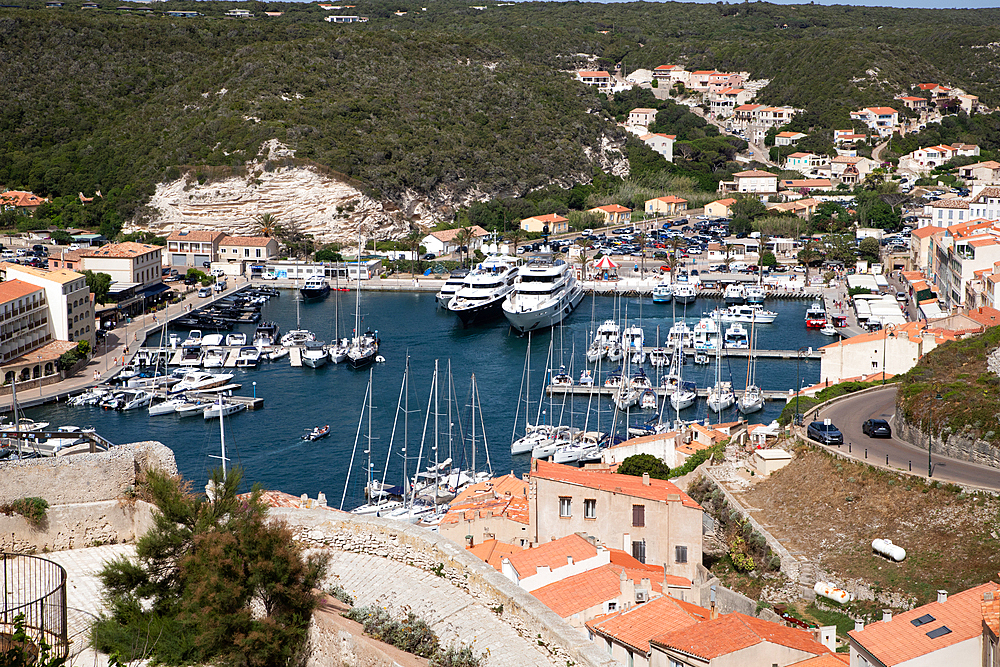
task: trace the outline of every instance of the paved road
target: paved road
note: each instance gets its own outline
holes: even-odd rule
[[[841,401],[821,410],[818,419],[829,418],[844,434],[844,446],[838,449],[845,454],[849,448],[851,457],[885,467],[887,454],[890,467],[906,471],[912,467],[912,472],[927,477],[927,452],[926,443],[915,445],[895,437],[896,426],[894,417],[895,413],[896,387],[889,384],[884,390],[868,393]],[[1000,490],[1000,469],[975,464],[934,454],[932,458],[933,470],[932,478],[940,481]],[[872,439],[860,432],[862,423],[869,418],[884,418],[893,426],[894,436],[889,439]]]
[[[889,140],[887,140],[873,148],[872,153],[872,160],[877,163],[880,162],[881,152],[885,149],[889,142]]]

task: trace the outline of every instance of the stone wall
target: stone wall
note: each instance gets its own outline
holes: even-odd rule
[[[173,451],[158,442],[150,441],[117,446],[105,452],[7,462],[0,464],[0,503],[6,503],[22,497],[41,497],[51,505],[62,505],[119,499],[135,486],[137,477],[147,470],[156,469],[172,474],[177,472]]]
[[[490,609],[491,622],[502,623],[515,632],[507,635],[518,640],[509,642],[502,652],[491,649],[491,665],[496,660],[513,660],[513,664],[530,665],[526,647],[541,648],[549,657],[547,661],[551,666],[580,664],[586,667],[617,667],[618,663],[542,603],[456,544],[432,532],[413,526],[383,519],[358,517],[328,510],[274,509],[272,515],[289,523],[299,540],[308,546],[386,559],[438,575],[443,603],[455,595],[448,595],[448,589],[462,591],[478,607]],[[428,601],[413,600],[412,606]],[[393,585],[390,576],[384,585]]]
[[[974,439],[952,434],[945,441],[938,435],[931,438],[931,453],[1000,469],[1000,449],[986,441],[979,439]],[[894,424],[897,437],[923,447],[925,451],[928,439],[928,435],[917,426],[909,423],[905,419],[902,410],[897,407]]]
[[[20,515],[7,516],[0,514],[0,551],[14,553],[33,554],[134,541],[152,527],[152,505],[140,500],[130,501],[107,500],[50,507],[42,526],[33,527]]]

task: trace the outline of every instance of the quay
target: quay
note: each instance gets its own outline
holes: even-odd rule
[[[819,350],[809,347],[802,351],[794,350],[782,350],[760,349],[755,350],[753,356],[757,358],[780,359],[794,359],[798,357],[804,359],[820,359],[822,355]],[[746,358],[750,356],[750,350],[743,348],[722,348],[720,357]],[[693,358],[694,355],[702,354],[713,356],[717,353],[715,349],[697,349],[686,347],[683,351],[686,356]],[[656,348],[652,346],[643,346],[647,355]],[[665,345],[658,349],[671,350],[671,346]],[[616,362],[609,362],[609,367]],[[619,366],[624,362],[618,362]]]
[[[559,395],[586,396],[595,395],[612,398],[619,389],[615,387],[595,386],[591,387],[576,385],[571,387],[548,384],[546,388],[546,394],[554,397]],[[791,390],[762,390],[765,400],[772,401],[787,401],[789,397],[794,395]],[[652,387],[660,399],[669,396],[670,392],[666,387]],[[710,387],[699,387],[696,391],[697,396],[701,398],[708,398]],[[734,393],[738,396],[742,393],[734,388]]]

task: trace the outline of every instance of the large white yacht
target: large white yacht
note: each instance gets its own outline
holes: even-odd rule
[[[469,272],[467,269],[457,269],[451,273],[436,295],[436,302],[439,307],[446,308],[460,287],[461,288]]]
[[[553,326],[559,323],[579,305],[584,295],[571,266],[562,260],[553,260],[551,253],[544,253],[531,259],[519,268],[514,288],[503,303],[504,314],[512,326],[520,332],[536,330]]]
[[[456,314],[465,326],[498,314],[505,298],[513,290],[518,271],[519,262],[516,258],[505,255],[490,255],[470,272],[447,305],[448,310]]]

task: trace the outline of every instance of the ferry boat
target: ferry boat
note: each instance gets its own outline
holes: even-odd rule
[[[448,310],[456,314],[465,326],[499,314],[503,301],[513,289],[518,273],[518,259],[503,255],[491,255],[470,272],[447,305]]]
[[[717,316],[724,323],[732,323],[736,322],[745,323],[766,324],[773,323],[778,316],[777,312],[765,310],[760,306],[743,305],[745,306],[733,306],[723,309],[717,309],[711,313],[712,318]]]
[[[823,306],[816,302],[809,307],[805,315],[805,322],[806,328],[821,329],[827,325],[827,317],[826,312]]]
[[[324,298],[330,293],[331,289],[326,279],[323,276],[315,275],[308,278],[304,285],[299,289],[303,300],[312,300]]]
[[[672,297],[675,303],[679,305],[684,305],[693,303],[697,297],[697,290],[695,285],[688,283],[674,285],[672,292]]]
[[[450,273],[449,277],[436,295],[436,302],[439,308],[446,308],[451,300],[455,295],[458,289],[462,287],[469,272],[467,269],[458,269]]]
[[[724,292],[724,302],[727,306],[734,305],[742,305],[745,301],[745,291],[743,286],[737,283],[727,286]]]
[[[653,303],[669,303],[672,298],[672,287],[670,283],[666,281],[661,281],[652,289],[652,299]]]
[[[509,293],[502,307],[505,315],[512,327],[521,332],[532,331],[557,325],[583,301],[584,293],[576,278],[572,267],[562,260],[553,260],[551,253],[545,253],[530,260],[519,268],[513,291]]]

